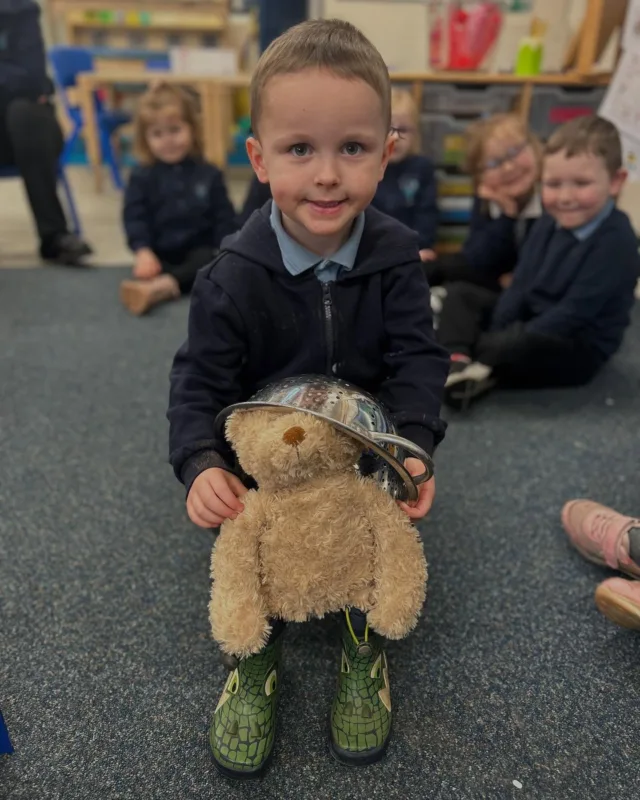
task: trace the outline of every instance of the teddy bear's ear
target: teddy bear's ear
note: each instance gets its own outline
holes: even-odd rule
[[[230,415],[225,424],[225,428],[226,438],[233,444],[235,444],[247,435],[248,428],[253,429],[253,422],[257,416],[260,416],[259,412],[252,410],[236,410]]]
[[[245,410],[237,410],[232,413],[227,420],[225,426],[225,432],[227,440],[235,447],[239,445],[253,441],[265,427],[270,414],[268,410],[247,409]]]

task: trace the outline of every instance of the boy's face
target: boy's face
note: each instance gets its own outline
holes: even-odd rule
[[[392,112],[392,128],[397,135],[395,141],[394,147],[390,159],[391,162],[400,162],[411,152],[417,133],[413,116],[410,112],[402,110]]]
[[[312,251],[322,255],[331,255],[348,239],[353,220],[368,206],[384,173],[392,147],[392,139],[384,119],[381,100],[371,86],[361,80],[348,80],[320,70],[310,69],[303,72],[274,76],[265,88],[259,128],[259,139],[249,138],[247,148],[254,169],[260,181],[269,182],[274,200],[282,212],[284,227],[293,238]]]
[[[597,216],[610,198],[617,198],[627,175],[622,169],[612,177],[601,157],[588,153],[580,154],[569,158],[564,150],[545,157],[543,166],[542,199],[546,210],[558,223],[561,227],[572,229],[581,227]]]
[[[169,164],[179,163],[187,157],[193,146],[193,138],[191,128],[187,122],[182,119],[179,113],[161,113],[148,127],[146,131],[146,138],[148,146],[152,154],[157,160]]]

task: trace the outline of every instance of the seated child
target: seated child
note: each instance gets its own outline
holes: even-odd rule
[[[237,215],[237,224],[240,229],[255,211],[260,209],[264,204],[272,198],[270,187],[268,183],[261,183],[255,174],[253,174],[241,212]]]
[[[499,114],[471,125],[466,135],[467,143],[466,167],[473,180],[475,194],[468,236],[461,253],[447,254],[424,266],[430,285],[437,286],[458,281],[465,281],[497,290],[515,268],[523,242],[542,212],[538,188],[541,157],[541,146],[537,139],[516,114]]]
[[[583,556],[594,563],[620,571],[632,580],[618,577],[608,578],[597,587],[595,595],[596,605],[605,616],[623,627],[640,630],[640,519],[624,516],[609,508],[589,500],[574,500],[566,504],[562,511],[562,522],[571,542]]]
[[[511,286],[501,294],[469,283],[450,284],[440,320],[439,340],[450,351],[452,363],[444,398],[452,405],[466,405],[499,380],[515,386],[569,386],[587,383],[619,348],[630,319],[635,283],[640,270],[637,239],[627,216],[616,208],[616,200],[625,181],[620,138],[614,125],[599,117],[584,117],[565,124],[553,134],[545,149],[542,184],[542,197],[546,213],[536,224],[523,247]]]
[[[243,401],[274,380],[312,373],[340,377],[378,396],[390,410],[401,433],[430,453],[445,433],[439,416],[440,400],[450,361],[433,334],[425,279],[414,233],[369,206],[392,150],[389,73],[380,54],[358,29],[344,21],[315,19],[289,29],[264,51],[251,79],[252,136],[246,146],[258,180],[271,186],[274,201],[253,214],[238,234],[229,238],[215,264],[199,272],[193,289],[187,340],[176,354],[171,374],[170,419],[170,459],[176,475],[187,487],[187,511],[193,523],[209,529],[243,512],[242,496],[247,490],[233,470],[235,458],[223,435],[216,434],[214,422],[218,413],[230,404]],[[281,662],[282,624],[274,621],[269,642],[259,654],[239,660],[213,716],[210,739],[215,765],[228,777],[256,777],[265,767],[273,749]],[[374,669],[383,657],[384,641],[367,626],[364,613],[348,608],[342,617],[342,662],[331,720],[331,746],[336,758],[353,765],[369,764],[383,756],[392,730],[387,670]],[[421,485],[417,503],[401,505],[411,519],[421,519],[430,508],[435,488],[433,479]],[[410,457],[405,463],[411,475],[424,470],[420,461]],[[265,683],[272,673],[277,689],[265,693]]]
[[[379,184],[372,205],[417,232],[421,260],[427,261],[435,258],[434,248],[438,224],[437,185],[433,163],[419,152],[419,112],[409,91],[401,89],[392,89],[392,127],[396,134],[395,146],[384,175]]]
[[[133,170],[125,193],[123,219],[129,248],[135,253],[133,280],[123,280],[120,289],[121,302],[134,314],[141,315],[157,304],[175,299],[189,292],[199,269],[211,261],[224,236],[236,230],[235,213],[228,196],[222,173],[214,166],[203,160],[200,122],[194,95],[178,86],[159,83],[140,99],[135,118],[135,145],[140,165]]]

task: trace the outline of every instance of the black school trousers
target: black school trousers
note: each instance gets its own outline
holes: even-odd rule
[[[523,322],[517,322],[502,330],[489,330],[492,315],[500,292],[462,282],[449,285],[439,322],[438,337],[441,344],[451,353],[462,354],[493,368],[495,377],[503,384],[520,387],[578,386],[589,382],[604,363],[604,357],[588,345],[580,341],[528,332]]]

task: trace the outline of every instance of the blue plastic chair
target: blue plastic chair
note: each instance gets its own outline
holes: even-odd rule
[[[66,90],[74,86],[78,72],[92,71],[94,66],[92,53],[87,48],[77,47],[57,46],[49,49],[49,57],[55,82],[65,109],[73,125],[73,130],[66,143],[61,162],[66,163],[80,135],[84,124],[81,109],[71,104]],[[94,97],[102,153],[111,175],[114,186],[121,191],[123,183],[111,139],[112,135],[117,129],[131,120],[131,116],[128,112],[106,109],[97,93]]]
[[[60,160],[58,168],[58,179],[64,191],[67,209],[72,232],[81,237],[82,231],[72,190],[69,182],[66,176],[62,160]],[[18,168],[14,166],[0,166],[0,179],[8,179],[21,177]]]

